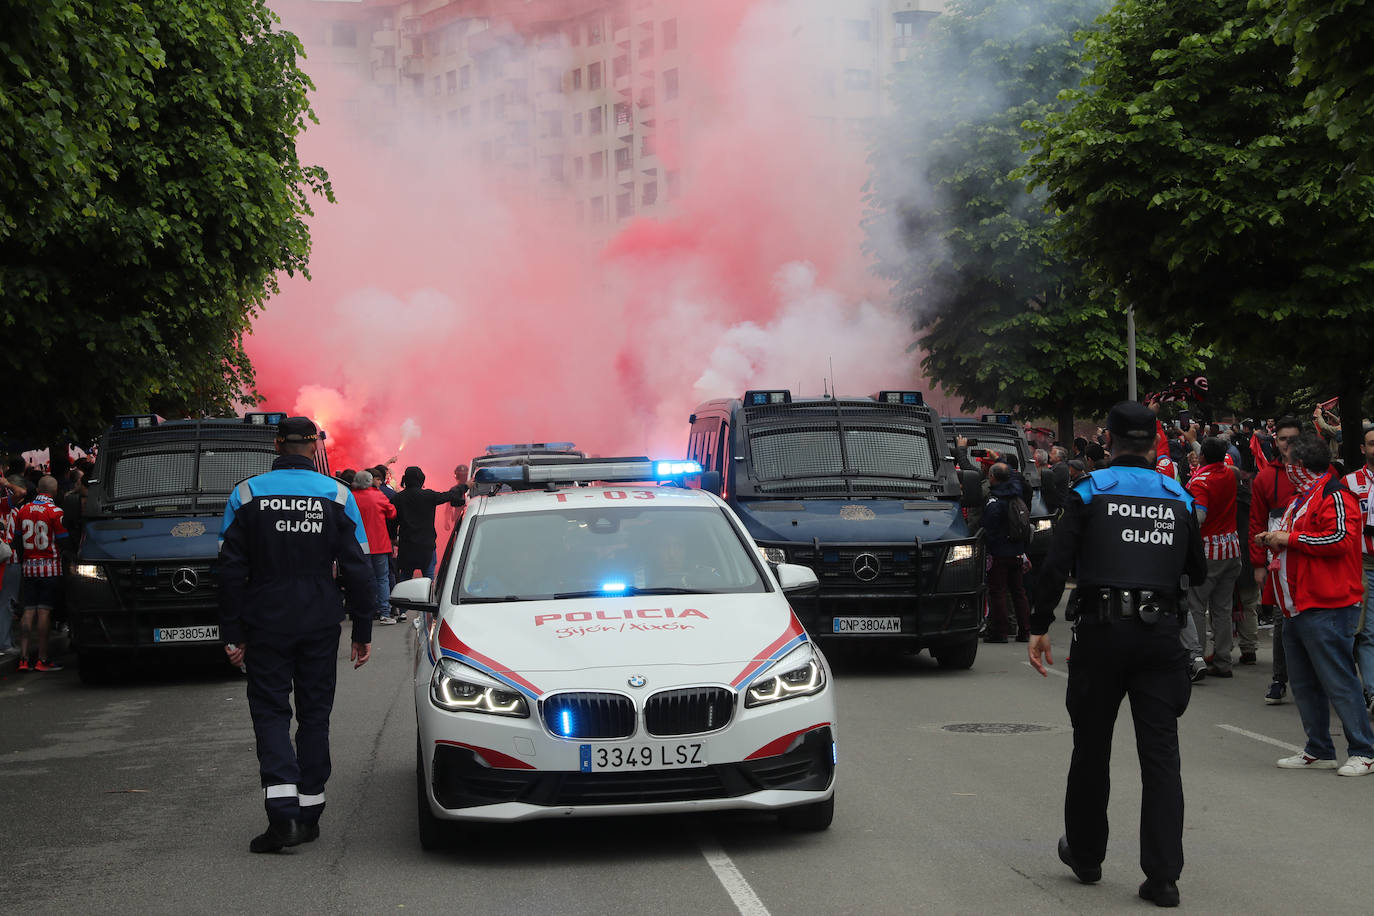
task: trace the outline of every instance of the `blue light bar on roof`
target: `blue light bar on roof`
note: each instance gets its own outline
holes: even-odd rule
[[[747,407],[791,403],[790,390],[749,390],[744,393],[743,404]]]
[[[287,416],[285,412],[250,412],[245,415],[244,422],[250,425],[279,425]]]
[[[115,427],[124,430],[140,428],[150,428],[159,424],[163,420],[160,416],[152,414],[145,414],[141,415],[121,415],[116,418]]]
[[[621,581],[609,581],[601,584],[601,592],[609,594],[619,594],[625,592],[627,588],[626,583]]]
[[[922,406],[924,401],[922,392],[906,390],[881,390],[874,396],[874,400],[884,403],[898,404],[914,406]]]
[[[486,455],[492,455],[509,454],[536,451],[571,451],[575,449],[575,444],[571,442],[548,442],[541,443],[493,444],[486,446]]]
[[[1008,425],[1013,425],[1013,417],[1009,414],[983,414],[980,421]]]
[[[673,480],[702,473],[701,465],[694,461],[652,461],[646,458],[604,460],[590,459],[542,464],[479,468],[473,477],[476,483],[547,483],[635,482],[640,481]]]

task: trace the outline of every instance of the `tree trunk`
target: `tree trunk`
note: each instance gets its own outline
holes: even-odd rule
[[[1362,396],[1367,384],[1368,370],[1358,362],[1353,360],[1346,365],[1341,377],[1338,392],[1342,436],[1341,456],[1348,473],[1358,467],[1366,461],[1360,451],[1363,440],[1363,413]]]
[[[1073,404],[1067,399],[1059,401],[1056,419],[1057,423],[1057,440],[1066,447],[1072,454],[1072,446],[1074,438],[1074,419]]]

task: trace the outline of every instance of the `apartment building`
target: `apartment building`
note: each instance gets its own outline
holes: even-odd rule
[[[344,75],[355,89],[320,115],[352,118],[378,138],[399,137],[408,125],[423,125],[464,154],[568,204],[577,220],[589,227],[611,227],[634,216],[662,213],[682,191],[682,137],[703,121],[702,106],[710,106],[692,53],[711,37],[693,33],[703,25],[691,12],[690,0],[278,0],[272,6],[308,47],[307,71]],[[885,85],[943,5],[943,0],[783,0],[777,34],[806,44],[810,72],[796,76],[808,85],[809,114],[833,131],[861,131],[886,108]]]

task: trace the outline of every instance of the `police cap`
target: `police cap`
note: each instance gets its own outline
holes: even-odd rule
[[[1118,403],[1110,410],[1107,420],[1107,429],[1114,436],[1136,443],[1147,443],[1154,440],[1157,430],[1155,413],[1143,404],[1133,401],[1123,401]]]
[[[277,439],[286,442],[303,442],[314,441],[318,439],[318,429],[313,421],[306,417],[286,417],[277,426]]]

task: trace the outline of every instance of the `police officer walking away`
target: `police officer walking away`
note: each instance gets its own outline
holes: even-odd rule
[[[273,852],[316,839],[325,802],[324,787],[330,774],[329,725],[337,677],[337,651],[345,605],[332,571],[336,562],[347,591],[352,619],[351,658],[356,669],[369,660],[376,585],[365,557],[369,550],[357,505],[345,484],[317,472],[313,457],[319,432],[311,419],[291,416],[278,425],[276,444],[279,455],[270,472],[242,481],[230,497],[223,521],[218,569],[221,594],[221,633],[230,662],[247,668],[247,697],[253,722],[269,826],[248,847],[255,853]],[[294,689],[298,728],[294,748],[290,732]]]
[[[1154,471],[1155,418],[1149,408],[1134,402],[1120,402],[1109,413],[1107,430],[1112,463],[1080,480],[1071,490],[1034,595],[1029,656],[1031,665],[1044,676],[1051,659],[1048,631],[1070,570],[1077,569],[1077,585],[1065,616],[1074,622],[1066,702],[1075,735],[1065,799],[1065,835],[1059,839],[1058,856],[1084,884],[1099,881],[1108,838],[1109,763],[1113,730],[1122,698],[1129,695],[1143,785],[1140,831],[1141,866],[1146,876],[1138,895],[1161,906],[1178,906],[1177,881],[1183,865],[1182,838],[1184,806],[1176,721],[1188,705],[1191,687],[1187,655],[1179,640],[1184,575],[1193,587],[1205,580],[1206,566],[1192,500],[1180,484]]]

